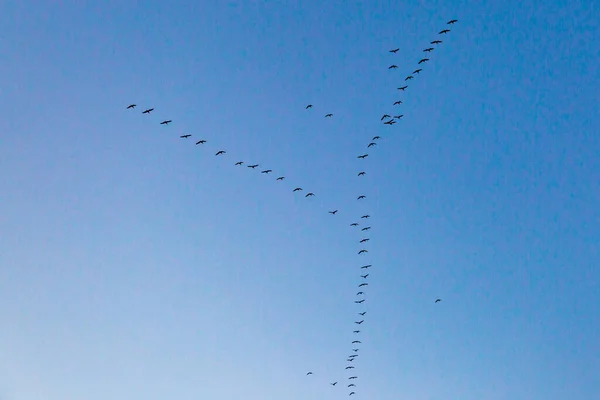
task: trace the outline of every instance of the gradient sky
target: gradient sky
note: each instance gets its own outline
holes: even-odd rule
[[[558,400],[600,398],[600,134],[599,4],[595,1],[248,1],[30,1],[0,1],[0,396],[1,400],[347,399],[345,363],[359,306],[354,304],[360,264],[372,263],[357,373],[356,399]],[[396,89],[452,17],[459,20],[404,94]],[[372,216],[368,256],[357,256],[361,234],[347,225],[365,212]],[[275,170],[272,176],[232,165],[240,159]],[[391,128],[378,121],[383,113],[402,112],[405,118]],[[375,134],[383,137],[364,162],[356,159]],[[316,193],[314,199],[291,193],[296,185]],[[405,101],[401,108],[390,106],[396,98]],[[203,146],[193,146],[200,137],[209,141]]]

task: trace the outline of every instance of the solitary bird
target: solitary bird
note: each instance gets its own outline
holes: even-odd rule
[[[441,299],[437,299],[436,298],[435,303],[441,302]]]
[[[357,197],[357,200],[363,199],[367,197],[365,195],[361,195]]]
[[[406,87],[407,88],[406,84],[405,86],[399,87],[397,88],[398,90],[405,91]]]
[[[148,114],[154,110],[154,108],[149,108],[151,109],[147,109],[142,112],[144,114]]]
[[[381,117],[381,121],[382,121],[387,118],[390,118],[390,115],[386,114],[385,114]]]
[[[359,315],[364,316],[367,312],[366,311],[364,312],[359,313]]]
[[[312,104],[308,104],[305,108],[306,109],[312,108],[314,106]]]
[[[237,163],[236,161],[235,166],[239,166],[238,165],[240,166],[244,163],[241,161],[238,162]]]
[[[192,136],[191,134],[187,134],[185,135],[181,135],[180,138],[188,138]]]
[[[360,330],[356,330],[354,331],[352,332],[356,334],[360,333]]]
[[[440,40],[435,40],[429,43],[434,44],[439,44],[443,42]]]
[[[434,48],[432,47],[430,47],[423,50],[425,52],[430,52],[434,50]]]
[[[253,165],[248,165],[248,168],[250,168],[254,169],[259,166],[259,164],[255,164]]]
[[[418,74],[423,70],[421,69],[415,69],[417,70],[413,71],[413,74]]]
[[[368,147],[367,145],[368,148],[376,145],[376,143],[375,142],[370,142],[372,143],[369,143]]]
[[[395,48],[397,49],[389,50],[390,53],[395,53],[399,51],[399,48]]]
[[[356,223],[351,223],[350,226],[357,226],[360,224]]]
[[[362,159],[366,158],[367,156],[368,158],[368,153],[367,155],[366,153],[362,155],[357,157],[357,158]]]
[[[362,278],[366,279],[369,275],[370,274],[364,274],[366,275],[361,275],[361,279]]]
[[[331,113],[327,114],[326,113],[325,117],[331,117],[334,115]]]
[[[373,141],[376,140],[380,139],[380,136],[374,136],[372,139]]]
[[[392,104],[394,105],[398,105],[402,104],[402,101],[398,100],[400,101],[396,101]]]
[[[206,143],[206,140],[200,140],[196,142],[196,145],[201,144],[202,144]]]
[[[132,109],[136,107],[136,104],[132,104],[128,106],[127,109]]]
[[[413,77],[414,76],[410,75],[406,77],[405,80],[406,81],[413,79]]]
[[[389,69],[395,69],[399,67],[396,65],[392,65],[387,68]]]
[[[223,154],[227,153],[225,152],[227,151],[221,150],[219,151],[215,154],[217,156]]]
[[[370,218],[370,215],[366,214],[368,215],[365,215],[361,216],[361,218],[366,219]]]
[[[372,228],[370,227],[366,227],[361,229],[363,230],[361,231],[366,231]]]
[[[335,386],[338,382],[334,382],[329,384],[333,385],[331,386]]]
[[[368,283],[361,283],[361,284],[357,286],[360,287],[368,286]]]
[[[314,193],[310,192],[309,193],[305,195],[305,197],[309,197],[314,196]]]
[[[337,210],[332,210],[334,211],[329,211],[330,214],[334,215],[339,211]]]
[[[360,268],[363,269],[367,269],[373,266],[370,264],[367,265],[365,265]]]
[[[294,189],[293,192],[300,191],[304,190],[303,189],[299,187],[298,187]]]
[[[267,174],[272,172],[272,170],[270,169],[265,170],[261,171],[261,173]]]
[[[171,120],[166,120],[164,121],[163,121],[159,124],[163,125],[167,125],[173,121]]]
[[[360,243],[362,243],[366,242],[370,240],[369,238],[365,238],[361,240],[360,239]]]
[[[355,302],[355,303],[359,304],[364,302],[365,301],[363,298],[362,300],[356,301]]]
[[[417,63],[420,64],[421,64],[430,60],[428,58],[424,58],[422,59]]]
[[[305,375],[312,375],[313,373],[314,372],[309,372]]]
[[[351,376],[353,377],[349,377],[349,379],[356,379],[359,377],[355,376]]]
[[[278,177],[276,180],[281,181],[285,179],[285,177],[283,176]]]
[[[451,31],[449,30],[451,29],[445,29],[441,31],[440,30],[439,34],[445,34]]]
[[[459,21],[455,19],[448,21],[447,24],[451,25]]]
[[[358,173],[358,176],[364,176],[366,173],[363,171],[362,171]]]

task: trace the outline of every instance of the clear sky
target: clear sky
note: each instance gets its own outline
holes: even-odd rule
[[[0,1],[0,392],[1,400],[348,399],[347,357],[357,336],[362,342],[355,365],[357,399],[555,400],[600,398],[600,134],[599,6],[597,1],[233,1],[5,1]],[[432,39],[443,38],[405,92],[398,91]],[[372,263],[364,304],[356,305],[361,264]],[[348,226],[364,214],[371,214],[367,233]],[[384,113],[405,115],[396,125],[386,126],[379,120]],[[365,160],[356,159],[375,135],[382,137]],[[459,20],[448,35],[437,35],[453,17]],[[368,311],[357,335],[352,332],[362,310]],[[256,170],[232,165],[238,161],[261,164]]]

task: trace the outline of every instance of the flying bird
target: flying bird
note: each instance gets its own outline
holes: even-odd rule
[[[368,157],[368,154],[363,154],[363,155],[356,157],[360,159],[364,159],[364,158]]]
[[[308,104],[305,108],[306,109],[312,108],[314,106],[312,104]]]
[[[418,74],[423,70],[421,69],[415,69],[417,70],[413,71],[413,74]]]
[[[159,124],[163,125],[167,125],[173,121],[171,120],[166,120],[164,121],[163,121]]]
[[[352,344],[359,343],[361,343],[361,341],[357,340],[356,340],[352,342]]]
[[[390,118],[391,116],[387,114],[385,114],[381,117],[381,121],[382,121],[387,118]]]
[[[293,192],[304,190],[302,188],[298,187],[294,189]]]
[[[367,253],[368,251],[364,249],[361,250],[357,253],[360,254]]]
[[[188,138],[192,136],[191,134],[187,134],[185,135],[181,135],[180,138]]]
[[[413,79],[413,77],[414,76],[410,75],[406,77],[405,80],[406,81]]]
[[[364,274],[366,275],[361,275],[361,279],[362,278],[366,279],[369,275],[370,274]]]
[[[425,52],[430,52],[434,50],[434,48],[432,47],[430,47],[423,50]]]
[[[361,240],[360,239],[360,243],[362,243],[366,242],[370,240],[369,238],[365,238]]]
[[[380,136],[374,136],[372,139],[373,141],[376,140],[380,139]]]
[[[349,366],[345,368],[346,370],[350,369],[354,369],[356,367],[350,366]]]
[[[352,358],[347,359],[348,362],[352,362],[355,360]]]
[[[365,215],[361,216],[361,218],[366,219],[370,218],[370,215],[366,214],[368,215]]]
[[[391,126],[392,125],[396,123],[397,122],[393,119],[390,120],[383,123],[386,124],[387,124]]]
[[[312,375],[313,373],[314,372],[309,372],[305,375],[309,376],[307,375]]]
[[[395,48],[397,49],[389,50],[390,53],[395,53],[399,51],[399,48]]]
[[[367,312],[366,311],[364,312],[359,313],[359,315],[364,316]]]
[[[362,300],[356,301],[355,302],[355,303],[359,304],[364,302],[365,301],[363,298]]]
[[[434,44],[439,44],[443,42],[440,40],[435,40],[429,43]]]
[[[349,393],[349,396],[353,395],[356,393],[353,391]]]
[[[206,143],[206,140],[200,140],[196,142],[196,145],[201,144],[202,144]]]
[[[366,173],[363,171],[362,171],[358,173],[358,176],[364,176]]]
[[[392,65],[387,68],[389,69],[395,69],[399,67],[396,65]]]
[[[358,291],[356,295],[358,296],[361,295],[364,295],[364,292],[360,291],[359,292]]]
[[[352,223],[352,224],[349,225],[351,226],[357,226],[360,224],[356,223]]]
[[[327,114],[326,113],[325,117],[331,117],[334,115],[331,113]]]
[[[128,106],[127,109],[132,109],[136,107],[136,104],[132,104]]]
[[[305,197],[309,197],[314,196],[314,193],[310,192],[309,193],[305,195]]]
[[[376,145],[376,143],[372,142],[370,143],[369,143],[368,147],[367,145],[368,148]]]
[[[357,347],[356,349],[351,349],[355,352],[358,352],[359,350]]]
[[[261,171],[261,173],[267,174],[272,172],[272,170],[270,169],[265,170]]]
[[[365,321],[363,320],[359,321],[356,321],[355,323],[360,325],[361,324]]]
[[[445,29],[441,31],[440,30],[439,34],[445,34],[451,31],[449,30],[451,29]]]
[[[435,303],[441,302],[441,299],[437,299],[436,298]]]
[[[403,114],[399,115],[392,117],[396,119],[401,119],[403,116]]]
[[[363,199],[367,197],[365,195],[361,195],[357,197],[357,200]]]
[[[349,377],[349,379],[356,379],[359,377],[355,376],[351,376],[353,377]]]
[[[368,283],[361,283],[361,284],[357,286],[360,287],[368,286]]]
[[[422,59],[417,63],[420,64],[421,64],[430,60],[428,58],[424,58]]]
[[[281,181],[285,179],[285,177],[283,176],[278,177],[276,180]]]
[[[392,104],[394,105],[398,105],[402,104],[402,101],[398,100],[400,101],[396,101]]]
[[[350,384],[346,387],[356,387],[356,385],[354,384]]]
[[[246,167],[254,169],[259,166],[259,164],[255,164],[253,165],[249,165]]]
[[[367,269],[373,266],[370,264],[367,265],[365,265],[360,268],[363,269]]]
[[[217,156],[223,154],[227,153],[225,152],[227,151],[221,150],[219,151],[215,154]]]
[[[455,19],[452,20],[448,21],[447,24],[450,25],[451,25],[455,23],[459,21]]]
[[[356,330],[354,331],[352,332],[356,334],[360,333],[360,330]]]
[[[333,385],[331,386],[335,386],[338,382],[334,382],[329,384]]]
[[[406,84],[405,86],[399,87],[397,88],[398,90],[405,91],[406,87],[407,88]]]
[[[353,354],[347,357],[352,358],[358,357],[358,355],[357,354]]]
[[[339,210],[335,210],[333,211],[329,211],[330,214],[335,215],[338,211]]]
[[[240,166],[244,163],[241,161],[238,162],[237,163],[236,161],[235,166],[239,166],[238,165]]]
[[[154,108],[149,108],[151,109],[147,109],[142,112],[144,114],[148,114],[154,110]]]
[[[363,230],[361,231],[366,231],[372,228],[370,227],[366,227],[361,229]]]

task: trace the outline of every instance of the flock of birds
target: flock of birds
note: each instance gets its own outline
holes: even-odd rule
[[[351,372],[346,386],[349,392],[349,396],[355,395],[357,386],[355,382],[360,377],[352,372],[355,368],[355,362],[359,355],[361,341],[356,339],[351,342],[352,353],[347,356],[345,370]],[[355,221],[350,223],[350,227],[358,229],[360,234],[358,256],[368,253],[368,249],[363,247],[370,241],[368,234],[372,227],[368,223],[360,224],[369,220],[370,214],[364,213]],[[369,284],[368,280],[372,264],[361,263],[360,270],[360,282],[357,286],[358,290],[356,294],[357,298],[353,303],[364,306],[366,300],[366,291]],[[396,89],[403,92],[408,88],[407,82],[413,79],[423,71],[421,65],[428,62],[430,58],[421,58],[417,63],[417,68],[404,79],[405,84]],[[395,124],[402,118],[404,114],[384,113],[380,120],[383,124],[391,126]],[[353,331],[353,335],[360,335],[360,328],[364,322],[367,312],[364,308],[356,314],[360,317],[354,323],[356,327]],[[367,149],[377,146],[380,136],[373,136],[367,145]],[[370,156],[366,152],[357,156],[358,160],[363,160]],[[207,143],[206,139],[195,140],[195,145],[203,145]],[[427,47],[423,51],[429,55],[437,47]],[[222,156],[228,152],[221,149],[216,152],[214,156]],[[260,166],[259,164],[247,164],[246,167],[254,170]],[[304,192],[303,187],[294,187],[292,193]],[[361,168],[357,174],[359,178],[366,175],[366,171]],[[434,46],[441,44],[442,40],[436,39],[429,43]],[[238,161],[233,164],[239,168],[245,165],[245,161]],[[149,114],[154,111],[154,107],[143,110],[142,114]],[[261,173],[267,175],[274,171],[271,169],[261,169]],[[440,31],[439,36],[449,33],[450,29],[446,28]],[[169,119],[160,122],[161,125],[169,125],[173,121]],[[355,198],[359,201],[366,199],[366,195],[360,194]],[[186,140],[193,136],[190,134],[184,134],[179,137]],[[312,192],[307,191],[304,197],[308,198],[316,195]],[[447,25],[454,25],[459,20],[453,19],[448,21]],[[392,64],[387,68],[393,70],[398,69],[398,65]],[[402,100],[396,100],[392,106],[398,106],[402,104]],[[332,215],[336,215],[339,210],[335,209],[327,212]],[[400,49],[396,48],[388,51],[395,55]],[[135,109],[137,104],[130,104],[126,109]],[[277,176],[276,181],[283,181],[286,176]],[[326,113],[325,118],[332,118],[334,113]],[[309,103],[305,108],[307,110],[315,108]],[[335,381],[329,384],[335,388],[339,382]],[[308,376],[315,375],[311,370],[305,374]],[[438,303],[442,300],[437,298],[433,303]]]

